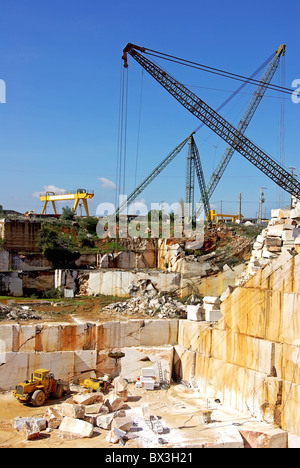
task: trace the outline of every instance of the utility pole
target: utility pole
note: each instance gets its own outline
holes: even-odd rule
[[[260,190],[259,206],[258,223],[259,224],[263,223],[262,222],[262,206],[265,201],[264,197],[264,193],[263,190],[268,188],[264,187],[261,187]]]
[[[242,193],[240,193],[239,196],[239,218],[238,218],[241,223],[242,219]]]

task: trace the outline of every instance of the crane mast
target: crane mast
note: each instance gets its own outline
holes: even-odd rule
[[[194,160],[195,168],[201,195],[201,201],[204,206],[205,210],[205,214],[210,212],[210,206],[204,175],[198,149],[194,139],[193,135],[191,135],[191,145],[192,149],[191,150],[194,157]],[[194,215],[194,213],[191,214]],[[198,209],[197,212],[199,211]]]
[[[300,182],[250,140],[244,136],[240,130],[236,128],[209,106],[200,98],[162,69],[138,52],[145,52],[146,49],[129,43],[123,50],[124,67],[128,67],[127,58],[128,53],[179,102],[191,113],[218,135],[235,150],[237,151],[284,190],[298,198],[300,193]]]

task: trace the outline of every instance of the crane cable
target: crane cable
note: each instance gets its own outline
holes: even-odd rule
[[[284,168],[285,162],[285,104],[284,100],[281,95],[278,99],[278,120],[279,134],[278,141],[279,139],[278,148],[278,159]],[[280,81],[282,87],[285,83],[285,61],[283,56],[283,60],[280,65]],[[278,202],[279,206],[283,205],[283,190],[278,187]]]
[[[245,81],[226,99],[216,110],[218,112],[230,101],[239,93],[240,93],[245,86],[262,70],[265,69],[266,65],[271,61],[274,56],[274,54],[272,54],[256,71],[252,74],[250,78],[249,78]],[[201,128],[205,125],[202,121],[195,130],[195,133]]]
[[[138,131],[137,138],[136,153],[135,170],[134,183],[134,187],[136,187],[137,177],[138,162],[139,154],[140,133],[141,119],[142,104],[143,90],[143,85],[144,69],[142,68],[141,80],[140,99],[139,106],[138,125]]]
[[[127,133],[127,120],[128,98],[128,70],[125,70],[121,62],[120,90],[119,101],[119,110],[118,133],[117,153],[116,188],[116,198],[115,202],[117,207],[118,203],[119,197],[121,193],[125,194],[126,166]]]
[[[168,54],[167,54],[150,49],[146,48],[144,53],[149,55],[183,65],[187,66],[191,68],[195,68],[204,71],[214,74],[222,76],[239,81],[246,81],[250,83],[255,85],[260,84],[259,80],[254,80],[256,79],[246,77],[242,75],[237,74],[213,67],[208,66],[195,62],[184,59]],[[295,90],[281,86],[269,83],[265,86],[272,90],[279,91],[288,94],[294,94]],[[274,55],[273,53],[271,57]]]

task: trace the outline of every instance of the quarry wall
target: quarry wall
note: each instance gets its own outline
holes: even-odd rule
[[[203,322],[179,321],[178,342],[174,351],[174,369],[176,374],[213,398],[218,398],[225,405],[277,424],[288,431],[300,437],[300,255],[292,256],[287,252],[255,275],[243,285],[235,289],[231,295],[223,302],[221,307],[223,316],[216,326]]]
[[[162,364],[165,380],[170,381],[172,375],[187,382],[213,400],[218,398],[223,405],[276,424],[300,438],[300,257],[286,252],[232,292],[221,306],[223,317],[214,323],[185,320],[132,320],[121,322],[58,324],[49,323],[25,325],[15,324],[0,325],[0,389],[12,389],[17,382],[26,379],[35,368],[41,367],[50,368],[59,378],[70,379],[95,370],[98,375],[105,372],[134,381],[140,374],[142,367],[153,366],[158,374],[158,361]],[[117,361],[109,356],[110,351],[121,351],[125,353],[125,357]]]
[[[135,381],[137,377],[141,375],[141,367],[153,366],[160,360],[165,378],[170,381],[172,373],[173,347],[177,342],[178,320],[152,320],[133,320],[121,322],[115,321],[103,323],[86,323],[78,324],[60,323],[56,324],[48,323],[27,325],[9,324],[0,325],[0,389],[5,390],[13,389],[18,382],[28,378],[35,368],[50,368],[57,378],[68,379],[75,379],[85,374],[91,375],[91,370],[95,370],[96,374],[108,373],[116,376],[121,374],[129,380]],[[125,357],[117,361],[107,355],[111,352],[121,350],[125,353]]]
[[[17,220],[9,219],[0,219],[0,237],[5,239],[5,246],[8,251],[17,252],[39,252],[38,242],[41,226],[41,221],[24,220],[16,219]]]

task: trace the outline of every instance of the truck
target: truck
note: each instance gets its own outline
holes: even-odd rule
[[[51,397],[59,399],[66,393],[69,393],[69,383],[60,379],[55,379],[54,374],[49,371],[51,370],[40,368],[42,369],[37,369],[31,374],[31,378],[17,384],[13,393],[15,398],[22,403],[30,403],[34,406],[42,406],[46,400]]]

